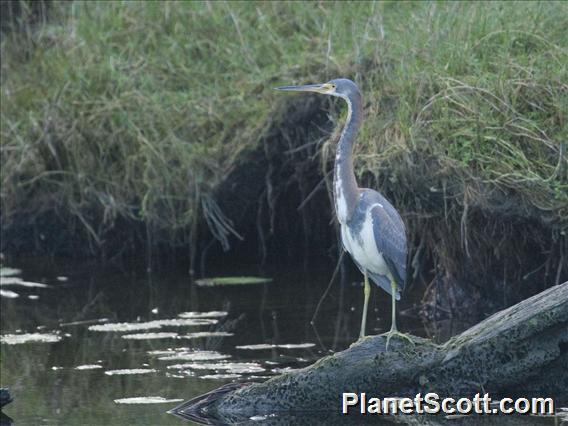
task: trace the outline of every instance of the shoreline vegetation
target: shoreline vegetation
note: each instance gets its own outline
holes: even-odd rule
[[[323,82],[341,75],[357,81],[364,95],[365,120],[355,148],[355,166],[361,186],[376,188],[388,196],[407,222],[414,279],[425,286],[426,299],[446,305],[451,312],[467,293],[474,304],[487,299],[487,292],[506,304],[519,300],[517,283],[529,294],[567,278],[568,172],[566,151],[568,106],[568,4],[561,2],[306,3],[204,2],[51,2],[39,16],[29,2],[19,1],[18,13],[4,26],[1,43],[1,191],[2,251],[20,253],[33,251],[93,254],[107,256],[163,245],[174,248],[190,247],[192,265],[199,263],[199,254],[214,246],[228,249],[248,244],[260,258],[298,243],[324,254],[336,242],[328,194],[334,151],[345,112],[334,100],[279,96],[271,88],[283,84]],[[287,250],[306,255],[307,250]]]

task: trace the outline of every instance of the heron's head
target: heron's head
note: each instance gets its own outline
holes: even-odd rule
[[[312,92],[333,96],[341,97],[346,99],[350,99],[359,94],[359,90],[356,84],[351,80],[343,78],[330,80],[329,82],[321,84],[312,84],[296,86],[285,86],[277,87],[276,90],[289,91]]]

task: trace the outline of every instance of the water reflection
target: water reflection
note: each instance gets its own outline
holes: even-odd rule
[[[10,387],[16,400],[4,410],[20,424],[185,424],[182,420],[165,413],[175,400],[187,400],[233,380],[259,381],[278,373],[302,367],[333,351],[343,349],[357,338],[362,294],[359,282],[345,281],[343,285],[335,284],[322,306],[314,328],[309,324],[333,267],[312,270],[313,276],[292,272],[274,273],[272,282],[250,286],[202,287],[191,285],[186,274],[174,271],[160,271],[149,277],[142,268],[126,273],[96,264],[75,265],[31,259],[12,265],[22,271],[12,271],[10,277],[42,286],[17,286],[18,298],[1,298],[1,331],[4,336],[0,350],[1,385]],[[389,325],[390,301],[382,292],[374,292],[371,310],[376,316],[368,321],[376,333],[385,331]],[[416,316],[402,316],[400,328],[424,336],[426,331]],[[41,335],[57,336],[59,341],[10,344],[8,333],[19,339]],[[215,271],[216,275],[255,275],[255,268],[229,268]],[[158,404],[119,404],[114,402],[147,397]],[[406,294],[401,308],[411,308],[418,302]],[[39,295],[39,300],[30,300],[27,295]]]

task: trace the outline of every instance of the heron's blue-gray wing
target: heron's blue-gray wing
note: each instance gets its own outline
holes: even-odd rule
[[[377,193],[381,199],[374,203],[371,209],[371,215],[373,222],[373,228],[375,241],[378,250],[382,255],[397,285],[399,291],[403,290],[405,284],[406,276],[407,242],[404,222],[394,207],[385,199]]]

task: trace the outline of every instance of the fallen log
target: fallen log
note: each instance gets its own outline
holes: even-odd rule
[[[212,423],[229,423],[262,415],[327,412],[330,416],[341,412],[343,392],[349,392],[377,397],[407,397],[434,392],[441,397],[472,397],[476,394],[489,394],[494,399],[505,397],[548,397],[565,400],[568,396],[568,282],[550,288],[545,291],[493,315],[442,345],[438,345],[426,339],[411,336],[412,341],[393,337],[386,351],[386,336],[371,336],[355,343],[348,349],[321,359],[309,367],[281,375],[262,383],[229,385],[181,405],[173,410],[174,414],[189,417],[195,415],[212,419]]]

